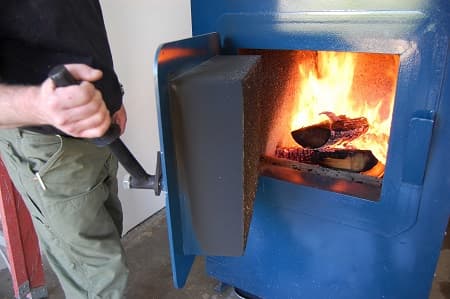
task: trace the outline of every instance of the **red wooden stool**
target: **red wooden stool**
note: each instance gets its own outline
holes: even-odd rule
[[[6,245],[10,271],[12,279],[15,297],[19,299],[26,298],[48,298],[48,293],[45,284],[45,280],[38,240],[32,222],[30,215],[20,195],[15,188],[11,180],[1,159],[0,160],[0,215],[2,223],[2,228]]]

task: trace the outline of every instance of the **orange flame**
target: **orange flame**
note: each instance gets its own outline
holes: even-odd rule
[[[340,115],[344,115],[350,118],[363,117],[367,118],[369,125],[369,131],[346,146],[354,148],[371,150],[380,162],[385,164],[386,160],[397,77],[399,59],[399,55],[379,54],[367,54],[344,52],[326,52],[318,51],[316,64],[300,63],[298,67],[299,71],[299,86],[297,91],[298,99],[291,121],[291,131],[303,127],[315,124],[328,119],[319,113],[328,111]]]

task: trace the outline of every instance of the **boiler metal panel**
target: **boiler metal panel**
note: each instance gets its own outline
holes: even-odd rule
[[[292,184],[268,178],[261,178],[255,204],[255,209],[245,256],[237,258],[211,257],[207,260],[208,273],[220,280],[265,298],[427,298],[450,211],[450,180],[445,170],[450,169],[448,157],[450,121],[450,91],[448,57],[449,51],[450,3],[446,1],[401,1],[394,2],[376,1],[359,5],[346,1],[280,1],[243,1],[237,2],[192,0],[193,34],[212,31],[220,32],[222,47],[229,53],[236,53],[239,48],[260,49],[306,49],[399,54],[401,61],[387,163],[380,202],[371,202],[354,197]]]
[[[157,104],[159,132],[161,146],[162,184],[162,194],[166,199],[166,210],[168,229],[172,271],[174,284],[177,287],[183,287],[186,281],[195,258],[194,254],[186,254],[183,249],[183,229],[189,229],[189,222],[185,223],[184,212],[181,207],[181,200],[179,196],[179,186],[177,180],[175,153],[172,131],[168,84],[170,79],[212,57],[220,53],[219,36],[213,33],[164,44],[160,46],[155,56],[154,72],[155,76],[156,96],[156,104]]]

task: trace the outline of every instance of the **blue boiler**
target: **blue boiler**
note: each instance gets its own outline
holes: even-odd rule
[[[347,1],[231,0],[191,0],[193,37],[161,45],[156,56],[155,67],[163,176],[163,193],[166,197],[173,276],[175,287],[183,287],[196,255],[206,255],[206,272],[218,280],[264,299],[307,298],[392,298],[399,299],[428,298],[434,273],[450,214],[450,64],[449,60],[450,4],[448,0]],[[394,54],[399,56],[399,70],[385,171],[377,200],[369,200],[355,195],[317,188],[263,175],[259,176],[248,236],[244,238],[244,248],[238,256],[227,256],[214,249],[205,250],[198,234],[197,212],[183,181],[182,165],[174,138],[174,114],[170,104],[171,92],[169,87],[173,78],[217,55],[237,55],[241,49],[252,50],[299,50]],[[220,228],[229,224],[214,224],[211,218],[211,227],[219,227],[214,238],[226,245],[228,236]],[[227,196],[227,189],[208,189],[210,198]],[[210,214],[221,215],[220,211],[206,210]]]

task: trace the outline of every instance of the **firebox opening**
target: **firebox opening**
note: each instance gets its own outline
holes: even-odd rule
[[[256,54],[262,56],[263,79],[260,86],[263,90],[260,110],[264,137],[261,150],[261,164],[262,174],[296,183],[371,200],[379,200],[384,175],[399,66],[399,55],[389,54],[298,50],[265,50],[241,49],[239,54]]]

